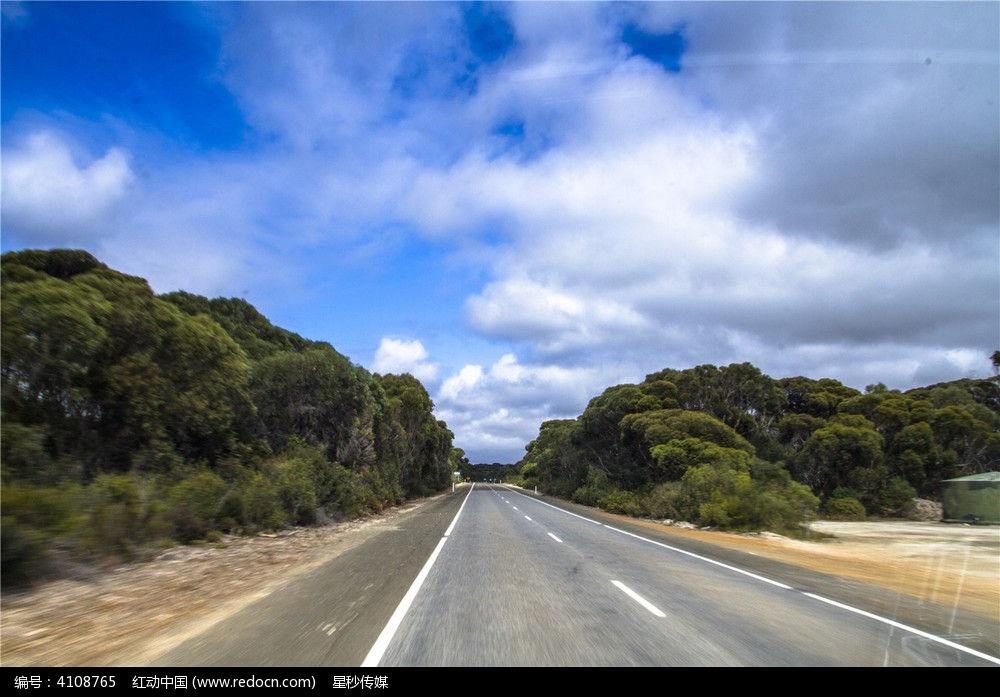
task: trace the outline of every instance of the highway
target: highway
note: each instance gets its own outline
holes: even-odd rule
[[[610,523],[585,509],[535,498],[508,486],[478,484],[437,500],[401,525],[301,578],[158,658],[160,665],[575,666],[654,666],[997,665],[998,624],[975,617],[959,617],[962,637],[935,631],[935,619],[882,592],[742,555],[701,548]]]

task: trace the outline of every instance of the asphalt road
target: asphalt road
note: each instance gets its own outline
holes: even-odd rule
[[[998,625],[980,618],[962,618],[974,633],[955,636],[900,622],[900,614],[883,615],[878,591],[815,574],[807,577],[778,563],[756,568],[715,548],[681,548],[676,541],[608,524],[571,506],[558,506],[502,486],[476,485],[435,501],[400,522],[399,529],[384,532],[158,658],[161,665],[540,665],[544,666],[721,665],[994,665],[1000,662],[989,649],[1000,636]]]

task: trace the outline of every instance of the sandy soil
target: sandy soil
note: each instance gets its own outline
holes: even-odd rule
[[[812,523],[812,529],[835,537],[821,541],[801,541],[774,535],[746,535],[703,530],[687,530],[651,521],[620,517],[625,520],[677,536],[692,538],[811,569],[852,579],[948,606],[957,606],[995,620],[1000,620],[1000,527],[901,521],[859,522],[820,521]]]
[[[423,499],[369,518],[318,527],[294,529],[250,538],[228,536],[218,545],[175,547],[146,562],[123,566],[89,581],[61,580],[47,582],[25,592],[5,595],[0,601],[0,665],[139,665],[284,585],[297,576],[364,542],[376,533],[396,526],[406,516],[432,499]]]

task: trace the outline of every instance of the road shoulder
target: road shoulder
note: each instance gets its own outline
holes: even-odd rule
[[[456,495],[449,493],[412,501],[378,515],[341,523],[288,530],[268,536],[226,538],[224,545],[175,548],[150,561],[121,567],[88,581],[61,580],[45,583],[28,591],[4,597],[2,616],[3,665],[103,666],[145,664],[214,629],[236,615],[281,595],[284,589],[363,548],[372,550],[401,530],[421,528],[413,523],[424,520],[432,527],[461,499],[462,490]],[[360,566],[373,576],[385,575],[385,559],[372,552],[371,563]]]

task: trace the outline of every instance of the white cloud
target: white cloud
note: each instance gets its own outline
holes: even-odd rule
[[[999,139],[996,4],[827,5],[682,3],[564,6],[524,3],[506,6],[518,43],[497,62],[476,67],[461,25],[462,7],[440,4],[404,7],[257,4],[222,21],[220,77],[237,99],[257,140],[240,152],[157,158],[131,146],[90,155],[45,131],[19,145],[4,132],[3,229],[32,244],[87,244],[113,264],[150,277],[159,290],[182,287],[205,293],[239,293],[281,279],[307,278],[315,258],[377,253],[384,233],[434,238],[435,249],[458,250],[482,282],[463,296],[467,328],[451,328],[453,339],[470,329],[511,349],[491,366],[470,364],[448,375],[436,393],[439,409],[474,459],[515,459],[542,419],[576,414],[604,387],[663,367],[750,360],[775,375],[830,375],[860,387],[875,380],[902,387],[974,373],[998,344]],[[680,73],[669,73],[621,43],[623,21],[654,31],[683,30],[687,43]],[[384,337],[373,360],[374,368],[435,380],[440,372],[419,341]],[[506,123],[523,135],[497,135]]]
[[[435,398],[438,416],[447,421],[456,436],[456,443],[463,447],[475,461],[515,461],[519,459],[526,444],[535,437],[540,422],[552,418],[571,418],[577,415],[589,399],[606,385],[628,379],[636,379],[627,366],[610,365],[598,367],[575,368],[552,364],[523,364],[512,353],[502,354],[488,369],[476,364],[467,365],[444,380]]]
[[[383,337],[372,361],[372,371],[379,373],[391,373],[396,374],[409,373],[423,382],[432,381],[436,378],[439,370],[438,365],[427,361],[429,354],[420,340],[408,340]]]
[[[68,141],[50,130],[32,133],[21,145],[5,151],[2,172],[2,204],[5,224],[21,229],[34,242],[45,244],[75,244],[98,235],[102,232],[99,226],[123,199],[133,178],[127,153],[120,148],[110,148],[104,155],[79,164]]]

